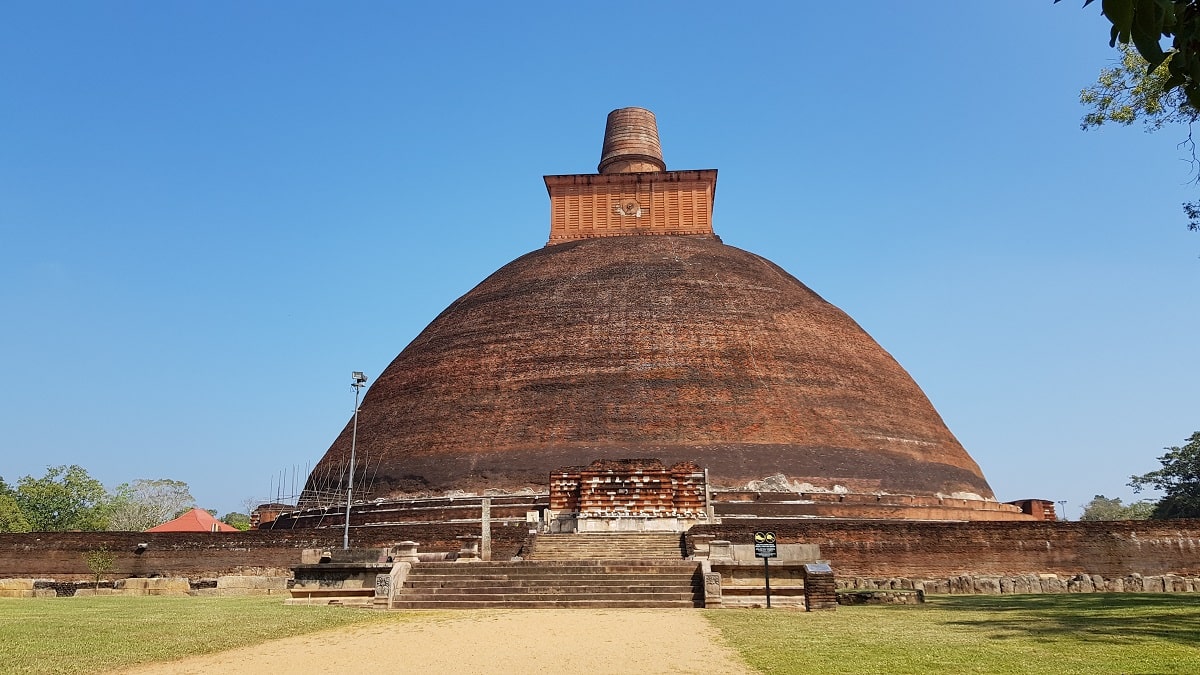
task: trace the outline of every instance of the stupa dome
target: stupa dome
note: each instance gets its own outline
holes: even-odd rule
[[[378,377],[364,399],[359,419],[358,448],[371,464],[360,469],[376,493],[544,487],[549,471],[606,457],[657,457],[666,462],[692,460],[708,469],[713,486],[739,486],[777,474],[820,488],[924,494],[964,492],[993,497],[979,469],[956,440],[918,386],[902,367],[849,317],[779,267],[761,257],[710,239],[680,236],[627,236],[573,241],[536,250],[501,268],[439,315]],[[350,428],[337,438],[314,475],[338,478],[349,459]]]
[[[545,489],[549,473],[564,466],[584,466],[598,458],[657,458],[668,464],[690,460],[707,470],[711,487],[738,489],[781,474],[790,486],[819,491],[880,492],[930,496],[956,494],[991,500],[994,495],[979,469],[905,370],[847,315],[768,259],[722,243],[710,230],[716,171],[668,172],[634,163],[630,172],[545,177],[552,202],[551,243],[505,265],[443,311],[378,377],[364,397],[356,431],[361,497]],[[310,475],[308,494],[336,492],[350,458],[351,430],[349,423]],[[633,157],[662,165],[656,129],[648,152],[635,147]],[[605,168],[622,166],[617,143],[605,138]]]

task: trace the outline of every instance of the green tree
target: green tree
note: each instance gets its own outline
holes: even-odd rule
[[[250,530],[250,516],[246,514],[238,512],[230,512],[221,517],[220,520],[242,531]]]
[[[16,533],[32,531],[32,527],[21,510],[15,498],[10,494],[0,494],[0,532]]]
[[[98,589],[103,575],[111,571],[115,565],[116,555],[105,546],[101,545],[98,549],[88,551],[84,553],[85,563],[94,576],[94,588]]]
[[[137,479],[131,482],[119,485],[114,492],[109,515],[108,529],[120,531],[143,531],[173,519],[185,511],[195,506],[195,501],[186,482],[167,479]]]
[[[20,509],[11,487],[0,476],[0,532],[31,532],[31,526]]]
[[[31,531],[31,525],[25,517],[10,487],[0,478],[0,533],[7,532],[11,533]]]
[[[1091,501],[1084,506],[1080,521],[1089,521],[1144,520],[1149,518],[1154,508],[1154,504],[1147,501],[1139,501],[1125,506],[1120,498],[1107,498],[1103,495],[1096,495]]]
[[[1183,446],[1165,448],[1166,454],[1158,458],[1163,468],[1138,476],[1132,476],[1129,484],[1136,492],[1148,486],[1164,492],[1164,497],[1156,504],[1151,517],[1157,519],[1180,518],[1200,518],[1200,431],[1192,434]]]
[[[78,465],[48,467],[46,475],[38,480],[28,476],[22,477],[18,482],[13,495],[20,510],[34,531],[102,530],[106,527],[109,505],[109,496],[103,485]]]

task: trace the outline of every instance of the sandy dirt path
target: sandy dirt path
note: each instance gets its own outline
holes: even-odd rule
[[[272,641],[261,645],[121,671],[129,675],[336,673],[340,675],[395,673],[576,673],[601,674],[648,673],[702,673],[716,675],[747,675],[751,673],[731,650],[721,643],[718,632],[695,610],[606,609],[572,610],[497,610],[438,615],[425,621],[351,627]]]

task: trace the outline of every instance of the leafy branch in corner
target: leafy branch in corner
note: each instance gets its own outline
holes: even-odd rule
[[[1120,46],[1123,58],[1117,67],[1103,70],[1097,83],[1081,92],[1081,101],[1091,109],[1080,125],[1086,130],[1109,122],[1128,125],[1141,118],[1148,131],[1156,131],[1166,124],[1181,123],[1188,127],[1188,135],[1181,145],[1189,154],[1196,181],[1200,182],[1200,163],[1191,131],[1192,124],[1200,117],[1200,0],[1101,0],[1102,15],[1111,22],[1109,46]],[[1200,230],[1200,200],[1182,204],[1190,230]],[[1163,49],[1163,39],[1170,39],[1170,48]],[[1096,0],[1084,0],[1084,8]]]

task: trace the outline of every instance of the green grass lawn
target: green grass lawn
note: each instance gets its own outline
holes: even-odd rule
[[[802,673],[1054,673],[1200,673],[1200,594],[1077,594],[1009,596],[931,596],[924,606],[846,606],[832,612],[803,613],[792,610],[712,610],[705,614],[750,666],[765,673],[793,674]]]
[[[413,620],[414,614],[375,612],[328,606],[285,606],[280,595],[237,598],[158,597],[109,597],[42,599],[0,599],[0,673],[90,673],[147,662],[169,660],[259,643],[272,639],[358,623]]]

